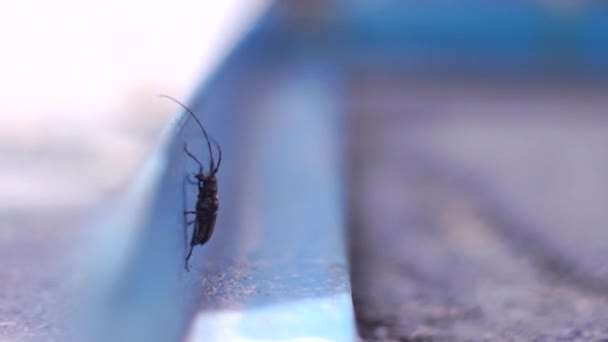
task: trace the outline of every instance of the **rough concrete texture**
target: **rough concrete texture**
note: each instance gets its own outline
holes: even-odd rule
[[[63,329],[62,320],[71,312],[73,305],[72,300],[75,296],[74,287],[79,275],[75,270],[72,252],[76,250],[75,242],[79,237],[78,222],[80,217],[79,210],[62,210],[54,212],[39,210],[12,212],[3,212],[0,217],[0,341],[62,341]]]
[[[405,75],[358,76],[352,80],[350,112],[350,180],[352,280],[355,307],[361,336],[366,340],[501,341],[608,341],[608,269],[605,262],[608,251],[608,220],[606,183],[608,179],[608,117],[604,115],[606,101],[601,94],[606,88],[574,80],[554,82],[466,80],[457,78],[441,80],[417,80]]]

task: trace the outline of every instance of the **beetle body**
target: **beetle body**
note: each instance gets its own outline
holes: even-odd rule
[[[206,243],[210,238],[213,232],[219,207],[219,199],[217,194],[218,190],[217,185],[217,180],[214,174],[209,177],[196,176],[199,181],[199,193],[196,205],[196,209],[197,217],[195,221],[195,229],[192,237],[191,246],[202,245]]]
[[[188,182],[198,186],[198,193],[196,206],[194,211],[184,211],[184,215],[195,215],[194,219],[186,225],[194,224],[194,228],[185,262],[186,271],[190,268],[188,263],[193,251],[194,247],[198,245],[204,245],[211,238],[215,225],[219,208],[218,185],[216,176],[222,159],[222,152],[219,144],[208,135],[203,125],[193,112],[180,102],[173,98],[168,96],[162,96],[172,100],[180,105],[190,114],[200,127],[205,139],[209,154],[209,172],[204,172],[202,163],[188,150],[187,144],[183,146],[185,153],[199,165],[199,171],[193,174],[197,181],[192,181],[187,177]],[[212,141],[218,152],[218,160],[216,165],[211,145]]]

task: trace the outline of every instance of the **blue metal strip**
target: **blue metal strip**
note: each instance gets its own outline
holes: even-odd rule
[[[467,73],[485,72],[528,75],[550,72],[565,72],[591,75],[600,72],[604,75],[608,70],[608,7],[600,1],[583,1],[571,4],[568,8],[559,8],[559,4],[544,3],[536,1],[512,1],[506,2],[436,0],[423,2],[409,1],[376,2],[370,1],[339,1],[333,4],[329,13],[325,13],[315,28],[307,34],[316,40],[326,53],[343,62],[407,69],[417,71],[439,72],[449,70],[461,70]],[[296,23],[287,22],[273,33],[277,41],[284,41],[294,37]]]
[[[191,341],[209,340],[210,336],[218,336],[218,340],[266,340],[290,340],[304,337],[335,341],[353,341],[356,337],[344,243],[343,192],[340,174],[339,130],[337,116],[340,112],[335,82],[330,69],[312,66],[307,62],[288,66],[269,88],[258,94],[257,103],[241,116],[241,120],[256,120],[250,124],[254,134],[238,144],[247,150],[251,167],[240,169],[244,178],[239,192],[240,226],[238,236],[234,236],[234,229],[227,229],[223,220],[218,221],[217,247],[231,246],[222,252],[201,248],[202,260],[214,265],[215,276],[205,279],[204,290],[221,292],[221,297],[205,299],[206,305],[196,321],[190,336]],[[229,188],[220,195],[231,203],[237,202]]]
[[[192,273],[186,273],[183,267],[189,232],[185,226],[183,211],[194,206],[197,188],[186,183],[186,175],[199,168],[183,154],[184,143],[202,159],[208,158],[199,127],[181,117],[174,123],[129,189],[93,226],[91,253],[85,260],[90,271],[86,277],[86,291],[78,319],[75,340],[100,341],[172,341],[185,338],[208,341],[221,334],[226,314],[240,317],[231,333],[247,340],[314,338],[351,342],[356,337],[344,241],[338,117],[340,112],[335,73],[325,64],[306,59],[296,60],[281,58],[281,65],[271,64],[261,50],[268,46],[264,37],[252,34],[245,39],[217,73],[192,99],[191,107],[201,118],[208,130],[221,144],[224,156],[219,174],[221,206],[214,235],[209,243],[195,249],[192,259]]]

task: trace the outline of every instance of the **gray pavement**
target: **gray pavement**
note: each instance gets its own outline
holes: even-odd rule
[[[62,320],[71,310],[71,300],[74,296],[74,286],[78,276],[74,271],[74,262],[71,257],[76,248],[75,244],[79,236],[78,223],[81,217],[77,209],[62,209],[55,212],[41,210],[1,212],[0,220],[0,341],[61,341],[63,329]]]
[[[605,261],[608,251],[608,195],[605,184],[608,180],[608,116],[604,114],[606,103],[597,85],[560,83],[464,82],[460,80],[423,81],[389,76],[384,78],[365,76],[354,80],[351,128],[351,241],[353,293],[361,335],[368,340],[513,340],[517,341],[608,340],[608,273]]]

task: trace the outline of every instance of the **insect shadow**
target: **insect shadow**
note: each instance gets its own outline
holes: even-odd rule
[[[191,180],[189,175],[186,177],[188,182],[198,186],[198,196],[195,210],[191,211],[184,211],[184,215],[195,215],[193,220],[187,223],[186,227],[194,224],[194,228],[191,239],[188,253],[185,260],[185,268],[189,272],[189,260],[195,246],[204,244],[209,241],[213,233],[219,207],[218,187],[216,175],[219,169],[222,158],[222,152],[218,143],[211,137],[208,134],[201,122],[193,112],[186,106],[172,97],[165,95],[160,95],[160,97],[168,98],[179,105],[194,118],[201,130],[205,138],[210,158],[208,172],[204,172],[203,165],[196,156],[189,151],[185,143],[184,148],[185,153],[199,165],[199,171],[192,174],[196,180]],[[211,143],[216,147],[218,154],[216,165],[214,155],[212,150]]]

